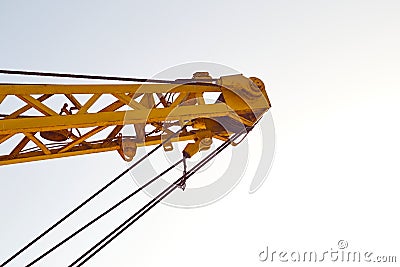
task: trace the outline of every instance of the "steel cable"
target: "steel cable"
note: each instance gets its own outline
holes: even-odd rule
[[[183,126],[180,130],[171,135],[149,152],[137,161],[122,172],[112,180],[80,204],[59,220],[35,238],[14,254],[0,265],[2,267],[9,263],[27,249],[37,242],[47,234],[67,219],[84,206],[113,184],[131,170],[161,147],[184,129],[187,127]]]
[[[223,150],[231,143],[237,139],[240,135],[246,131],[244,128],[241,132],[236,134],[231,138],[226,141],[222,144],[205,158],[188,171],[187,174],[182,176],[164,190],[144,206],[106,236],[98,242],[68,266],[69,267],[77,266],[81,266],[85,263],[100,251],[111,242],[118,236],[132,225],[139,219],[149,211],[177,188],[178,188],[183,178],[186,180],[195,173]]]
[[[115,204],[104,212],[99,215],[83,226],[58,243],[44,253],[28,264],[26,266],[28,267],[33,265],[42,259],[62,245],[90,226],[125,202],[141,191],[154,182],[181,163],[183,160],[181,159],[169,167],[161,173],[150,180],[142,186],[137,189]]]
[[[133,82],[150,83],[173,84],[186,84],[190,83],[206,85],[210,85],[210,82],[203,82],[191,79],[166,80],[158,79],[135,78],[129,77],[106,76],[100,75],[92,75],[78,74],[64,73],[44,72],[30,71],[12,70],[0,69],[0,74],[12,75],[31,76],[45,77],[62,78],[86,79],[95,80],[121,81],[126,82]],[[212,79],[210,81],[215,81],[218,79]]]

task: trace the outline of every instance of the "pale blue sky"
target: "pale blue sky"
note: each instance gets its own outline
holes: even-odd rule
[[[347,239],[354,249],[373,249],[382,254],[398,254],[399,224],[397,210],[399,181],[398,158],[399,149],[398,102],[400,94],[400,2],[394,0],[276,1],[4,1],[0,1],[0,68],[27,70],[146,77],[150,77],[171,66],[194,61],[214,62],[232,67],[247,76],[257,76],[265,81],[272,104],[277,136],[277,149],[274,165],[267,181],[255,195],[248,195],[248,188],[251,178],[250,173],[227,198],[203,209],[183,210],[160,206],[91,261],[87,266],[259,266],[258,254],[267,244],[280,248],[320,250],[329,249],[340,239]],[[124,164],[116,153],[80,157],[0,167],[0,261],[10,255],[124,168]],[[96,203],[9,266],[21,266],[75,227],[133,189],[133,181],[128,177]],[[56,252],[38,266],[64,266],[137,207],[130,203],[125,209],[93,230]],[[50,80],[0,76],[0,82],[55,82]]]

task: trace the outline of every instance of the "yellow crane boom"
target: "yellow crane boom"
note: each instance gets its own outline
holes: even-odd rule
[[[226,140],[241,127],[251,128],[271,106],[263,82],[257,78],[247,78],[241,75],[224,76],[213,80],[206,72],[195,73],[192,79],[184,83],[162,84],[151,83],[133,84],[0,84],[0,109],[3,113],[0,122],[0,165],[11,164],[115,150],[127,161],[133,160],[137,147],[159,144],[171,135],[173,127],[186,125],[192,129],[183,131],[170,141],[195,141],[187,145],[184,152],[189,157],[198,151],[209,147],[213,138]],[[129,127],[133,124],[134,135],[124,135],[124,127]],[[164,150],[172,150],[172,144],[164,144]]]

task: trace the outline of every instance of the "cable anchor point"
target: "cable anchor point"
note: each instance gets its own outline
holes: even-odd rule
[[[187,168],[186,159],[187,157],[184,152],[183,155],[183,162],[182,160],[183,164],[183,174],[181,179],[177,185],[178,187],[182,189],[182,191],[184,191],[186,187],[187,173]]]

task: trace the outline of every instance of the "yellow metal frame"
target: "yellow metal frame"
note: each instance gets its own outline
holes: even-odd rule
[[[166,134],[143,136],[143,140],[136,139],[136,145],[140,146],[160,144],[168,131],[167,125],[172,122],[182,125],[200,118],[209,118],[228,117],[240,122],[247,126],[251,126],[271,107],[265,90],[258,85],[255,87],[251,80],[240,75],[222,77],[217,83],[184,84],[180,85],[172,84],[91,84],[83,85],[49,84],[0,84],[0,109],[8,98],[17,98],[23,102],[23,106],[10,111],[0,121],[0,147],[7,142],[7,147],[11,147],[11,151],[0,156],[0,165],[10,164],[116,150],[121,152],[123,139],[121,132],[124,125],[133,124],[137,130],[144,129],[146,125],[162,126],[160,130]],[[41,137],[39,132],[66,131],[70,133],[65,141],[61,144],[56,145],[48,142]],[[215,103],[205,103],[204,94],[209,92],[220,93],[224,101]],[[185,131],[171,141],[193,140],[196,136],[196,128],[191,131]],[[231,133],[224,131],[213,132],[214,137],[225,140]],[[79,132],[86,132],[81,135],[73,134],[71,129],[75,129]],[[173,95],[172,101],[167,102],[166,98],[167,94]],[[24,115],[33,110],[41,115]],[[79,95],[86,95],[86,101],[79,100]],[[100,139],[93,141],[94,137],[102,135]],[[34,149],[26,149],[29,143]],[[105,96],[112,100],[101,100]],[[73,107],[68,112],[67,106]],[[21,136],[19,140],[15,136]]]

